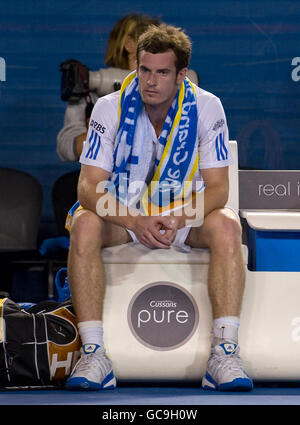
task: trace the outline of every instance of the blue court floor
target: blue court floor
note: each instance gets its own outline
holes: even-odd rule
[[[172,385],[168,386],[150,385],[126,385],[122,384],[117,389],[98,392],[87,392],[58,390],[54,389],[46,390],[10,390],[0,391],[0,406],[27,405],[63,405],[67,406],[76,405],[102,405],[106,406],[121,405],[167,405],[171,406],[198,405],[286,405],[296,405],[300,406],[300,385],[283,385],[269,384],[256,386],[252,392],[246,393],[233,392],[223,393],[219,392],[203,391],[199,386],[188,386]]]

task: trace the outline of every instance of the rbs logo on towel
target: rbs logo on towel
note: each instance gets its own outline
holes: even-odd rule
[[[169,350],[174,349],[186,343],[193,335],[197,327],[199,319],[199,315],[197,305],[193,297],[184,289],[178,285],[170,282],[156,282],[147,285],[137,292],[131,301],[128,310],[128,320],[130,328],[134,336],[144,345],[155,350]]]

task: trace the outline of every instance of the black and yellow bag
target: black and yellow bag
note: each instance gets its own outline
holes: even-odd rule
[[[8,298],[1,298],[0,303],[0,388],[61,387],[71,372],[73,367],[79,356],[81,343],[76,324],[76,320],[71,301],[61,303],[54,301],[41,302],[26,309]]]

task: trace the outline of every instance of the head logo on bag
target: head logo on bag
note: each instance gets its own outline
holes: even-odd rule
[[[69,375],[80,355],[79,349],[80,345],[80,339],[75,323],[75,316],[71,311],[63,307],[61,307],[46,314],[48,318],[51,317],[51,320],[47,322],[48,332],[49,360],[51,380],[62,380]]]

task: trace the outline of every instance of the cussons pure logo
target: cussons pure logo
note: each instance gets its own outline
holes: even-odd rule
[[[155,282],[145,286],[137,292],[130,302],[128,309],[128,323],[133,334],[139,342],[146,346],[155,350],[169,350],[177,348],[187,342],[193,335],[198,325],[199,319],[198,307],[194,299],[191,294],[179,285],[169,282]]]

